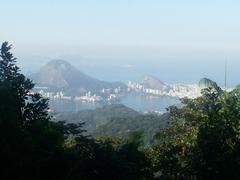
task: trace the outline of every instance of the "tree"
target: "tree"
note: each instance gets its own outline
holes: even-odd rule
[[[19,150],[19,143],[21,143],[22,137],[21,127],[20,122],[19,115],[16,107],[16,103],[14,97],[11,93],[6,87],[0,86],[0,164],[2,168],[0,176],[1,179],[10,179],[9,175],[13,173],[18,171],[19,164],[17,163],[20,155],[21,153]]]
[[[104,179],[109,180],[113,179],[120,180],[124,179],[129,180],[147,179],[151,179],[152,177],[150,166],[150,163],[144,153],[138,149],[140,144],[139,143],[139,133],[136,133],[128,140],[121,138],[105,137],[101,137],[94,139],[89,138],[87,139],[80,137],[75,138],[71,138],[66,142],[65,146],[67,154],[72,158],[68,158],[69,169],[67,179]]]
[[[183,99],[182,102],[184,104],[182,108],[172,107],[169,108],[171,119],[171,121],[167,128],[162,129],[156,136],[158,143],[146,152],[151,159],[155,172],[156,177],[163,179],[238,179],[240,170],[240,97],[240,90],[234,90],[230,92],[223,91],[218,87],[210,87],[202,90],[202,96],[193,100],[187,99]]]
[[[215,96],[206,110],[206,119],[199,128],[197,142],[194,154],[195,154],[193,159],[198,178],[201,179],[211,178],[214,179],[238,179],[240,175],[240,109],[240,91],[237,89],[230,92],[225,92],[218,95],[220,96]]]
[[[21,75],[20,70],[16,64],[16,60],[10,51],[12,46],[5,42],[1,45],[0,54],[0,112],[1,134],[0,141],[1,149],[5,151],[1,153],[2,157],[1,162],[4,166],[3,171],[7,173],[0,173],[1,179],[19,178],[32,179],[40,179],[50,177],[57,177],[55,176],[62,173],[53,174],[55,169],[51,167],[54,164],[60,164],[56,156],[60,154],[63,141],[63,129],[60,129],[58,125],[50,121],[50,117],[48,114],[48,100],[44,98],[39,94],[32,91],[34,85],[31,80],[27,78],[22,74]]]
[[[0,85],[8,88],[14,95],[14,97],[17,103],[17,107],[19,112],[20,117],[22,126],[28,126],[32,121],[39,120],[49,120],[50,118],[48,115],[48,100],[44,98],[39,94],[37,93],[33,93],[32,90],[34,86],[34,84],[30,79],[25,77],[24,75],[20,73],[20,69],[19,68],[16,64],[16,58],[14,58],[12,53],[10,52],[11,48],[11,45],[8,45],[8,42],[4,42],[1,47],[0,52]]]
[[[51,118],[48,113],[48,100],[44,98],[39,94],[33,92],[34,85],[31,80],[25,77],[20,71],[16,64],[16,60],[10,52],[11,46],[6,42],[2,44],[0,52],[0,161],[2,173],[0,173],[0,179],[33,179],[37,180],[48,179],[68,180],[89,179],[150,179],[151,173],[149,170],[149,162],[144,153],[138,149],[142,141],[142,133],[136,133],[131,136],[128,141],[117,140],[113,139],[94,139],[83,134],[82,123],[76,124],[68,124],[62,121],[58,122],[51,121]]]

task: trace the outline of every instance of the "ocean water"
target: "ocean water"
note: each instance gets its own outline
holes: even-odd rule
[[[175,61],[151,62],[153,61],[145,62],[129,62],[129,64],[126,62],[119,63],[114,62],[106,64],[95,64],[91,66],[85,65],[76,65],[76,67],[87,74],[102,80],[109,81],[120,81],[126,83],[129,81],[137,82],[141,82],[145,74],[146,75],[152,75],[156,77],[162,81],[167,84],[185,83],[187,84],[198,83],[200,79],[205,77],[217,82],[220,86],[224,86],[225,72],[225,62],[223,58],[221,61],[200,61],[202,60],[194,61]],[[240,75],[239,66],[240,68],[240,61],[234,60],[236,61],[229,61],[227,67],[227,83],[228,87],[234,87],[240,83],[240,79],[238,78]]]
[[[176,105],[180,103],[180,102],[178,99],[170,97],[164,96],[158,97],[160,96],[145,96],[141,95],[143,96],[126,96],[121,99],[121,103],[135,110],[142,112],[154,112],[152,111],[165,112],[166,110],[166,108],[172,105]]]
[[[132,95],[129,95],[122,97],[119,103],[124,104],[124,105],[133,109],[140,112],[151,112],[156,111],[161,112],[165,112],[167,107],[171,106],[172,105],[177,105],[181,102],[178,99],[170,97],[164,96],[159,97],[155,96]],[[50,108],[57,112],[74,112],[89,109],[94,109],[100,107],[102,107],[108,104],[99,103],[79,102],[71,100],[51,100],[50,103]]]
[[[216,56],[206,54],[203,51],[202,54],[194,55],[190,53],[183,57],[184,56],[174,54],[159,58],[149,59],[145,57],[137,59],[135,58],[130,59],[122,58],[98,59],[83,59],[76,57],[75,58],[67,57],[61,58],[67,61],[81,71],[94,78],[106,81],[120,81],[126,83],[129,81],[137,82],[141,82],[144,75],[153,75],[162,81],[167,84],[184,83],[190,84],[194,83],[198,83],[199,80],[205,77],[216,81],[220,86],[224,86],[225,74],[225,63],[227,59],[227,83],[228,87],[233,87],[240,84],[240,78],[239,80],[240,73],[239,69],[240,65],[240,61],[238,57],[240,56],[231,54],[225,55],[219,52],[215,54]],[[23,58],[24,61],[19,61],[22,72],[28,75],[37,71],[45,64],[53,58]]]
[[[83,102],[79,102],[71,100],[51,100],[49,101],[50,109],[51,109],[56,112],[75,112],[88,109],[94,109],[100,107],[101,107],[105,104],[95,103]]]

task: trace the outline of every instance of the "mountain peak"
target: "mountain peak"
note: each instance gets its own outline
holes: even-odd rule
[[[52,60],[47,63],[48,65],[51,64],[59,65],[63,64],[66,65],[70,65],[70,63],[65,60],[61,59],[54,59]]]
[[[202,78],[199,82],[198,84],[199,88],[204,89],[204,88],[213,87],[215,88],[218,87],[217,83],[216,82],[211,80],[211,79],[206,78]]]
[[[80,94],[85,93],[89,91],[96,92],[100,92],[102,88],[110,88],[121,87],[125,86],[124,84],[120,83],[112,83],[99,80],[98,80],[87,75],[83,73],[66,61],[65,60],[57,59],[58,60],[53,60],[47,63],[46,65],[42,67],[38,73],[31,75],[31,79],[32,79],[40,86],[45,86],[51,88],[49,89],[58,90],[65,90],[73,92],[76,94]]]
[[[151,75],[145,75],[143,79],[143,82],[142,82],[144,86],[144,87],[148,88],[157,89],[162,89],[164,86],[165,85],[162,81],[155,77]]]
[[[212,85],[213,83],[214,82],[210,79],[206,78],[202,78],[202,80],[201,78],[198,84],[199,87],[202,88],[206,88]]]
[[[47,63],[43,68],[49,67],[52,68],[66,70],[77,69],[75,68],[68,62],[64,60],[58,59],[55,60],[53,60]]]

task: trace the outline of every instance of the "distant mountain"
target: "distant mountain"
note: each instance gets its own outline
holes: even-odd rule
[[[98,127],[105,124],[109,122],[113,119],[124,118],[130,118],[137,117],[140,113],[132,109],[121,104],[112,104],[114,105],[109,105],[99,108],[91,110],[84,110],[77,112],[72,112],[60,113],[56,115],[55,116],[56,120],[65,120],[70,123],[71,122],[72,123],[85,122],[84,129],[86,129],[90,134],[95,131]]]
[[[69,92],[76,93],[74,94],[84,93],[88,91],[97,92],[104,88],[112,88],[121,87],[125,89],[126,85],[120,82],[107,82],[96,79],[89,76],[81,72],[76,68],[67,62],[63,60],[52,60],[40,69],[41,70],[37,73],[30,75],[30,77],[37,85],[38,86],[44,86],[48,87],[53,90],[65,90]]]
[[[161,81],[157,78],[153,76],[147,75],[145,75],[142,82],[142,85],[146,88],[156,89],[160,89],[160,90],[164,88],[166,85]]]
[[[214,87],[214,88],[218,86],[216,82],[215,82],[210,79],[206,78],[202,78],[199,82],[198,84],[199,88],[203,89],[206,88],[210,87]]]

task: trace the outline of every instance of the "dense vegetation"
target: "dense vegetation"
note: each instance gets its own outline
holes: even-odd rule
[[[112,105],[107,105],[103,107],[92,109],[83,110],[76,112],[67,112],[55,113],[54,112],[53,117],[55,121],[63,121],[74,123],[81,123],[85,122],[83,127],[86,131],[87,129],[87,134],[93,134],[99,126],[106,124],[112,120],[112,119],[125,118],[131,118],[141,115],[138,112],[121,104],[114,104]]]
[[[240,90],[234,90],[230,92],[223,91],[215,84],[212,86],[203,90],[201,97],[193,100],[186,99],[182,100],[185,106],[179,109],[175,107],[170,107],[171,121],[169,126],[155,135],[159,142],[146,151],[150,157],[156,176],[163,179],[239,179],[240,161]]]
[[[16,65],[16,60],[10,52],[11,47],[6,42],[1,45],[0,64],[0,146],[1,171],[0,179],[69,179],[140,179],[144,177],[151,178],[150,167],[150,162],[146,157],[144,152],[138,150],[141,136],[137,134],[133,134],[129,140],[103,138],[99,139],[84,136],[81,128],[82,124],[67,124],[63,122],[58,122],[50,121],[51,118],[48,113],[48,103],[47,99],[42,98],[40,94],[34,93],[31,90],[35,85],[21,73]]]
[[[95,137],[102,136],[121,137],[126,138],[134,132],[141,132],[143,136],[143,142],[142,147],[146,147],[154,143],[155,141],[154,135],[155,137],[155,135],[158,131],[166,126],[169,120],[169,113],[166,113],[162,115],[155,114],[148,113],[150,114],[139,114],[138,116],[126,117],[113,118],[108,122],[107,123],[100,126],[95,130],[93,134]]]
[[[101,137],[95,138],[85,136],[82,127],[83,123],[72,123],[68,124],[62,121],[51,121],[52,117],[48,113],[48,100],[31,91],[34,84],[22,74],[16,64],[16,60],[10,52],[11,47],[6,42],[1,45],[0,60],[0,159],[1,167],[0,179],[66,179],[70,180],[83,179],[151,179],[239,179],[240,174],[240,89],[229,92],[224,91],[214,83],[202,91],[202,96],[193,100],[187,99],[181,100],[184,105],[180,108],[173,106],[168,109],[169,124],[164,128],[160,128],[155,135],[155,143],[145,149],[141,145],[144,133],[136,131],[128,134],[128,137],[118,138]],[[115,126],[112,119],[105,129]],[[142,123],[147,123],[152,120],[144,119]],[[119,122],[127,122],[124,120]]]
[[[84,123],[83,126],[86,135],[91,135],[95,137],[104,136],[116,137],[127,138],[131,133],[136,132],[143,132],[143,142],[142,146],[147,146],[153,143],[155,139],[154,136],[160,128],[164,128],[169,120],[169,113],[164,113],[166,114],[160,115],[155,113],[151,113],[143,114],[121,104],[113,104],[111,105],[107,105],[103,107],[95,109],[78,111],[79,112],[69,112],[59,113],[53,114],[54,121],[63,121],[74,123]]]

